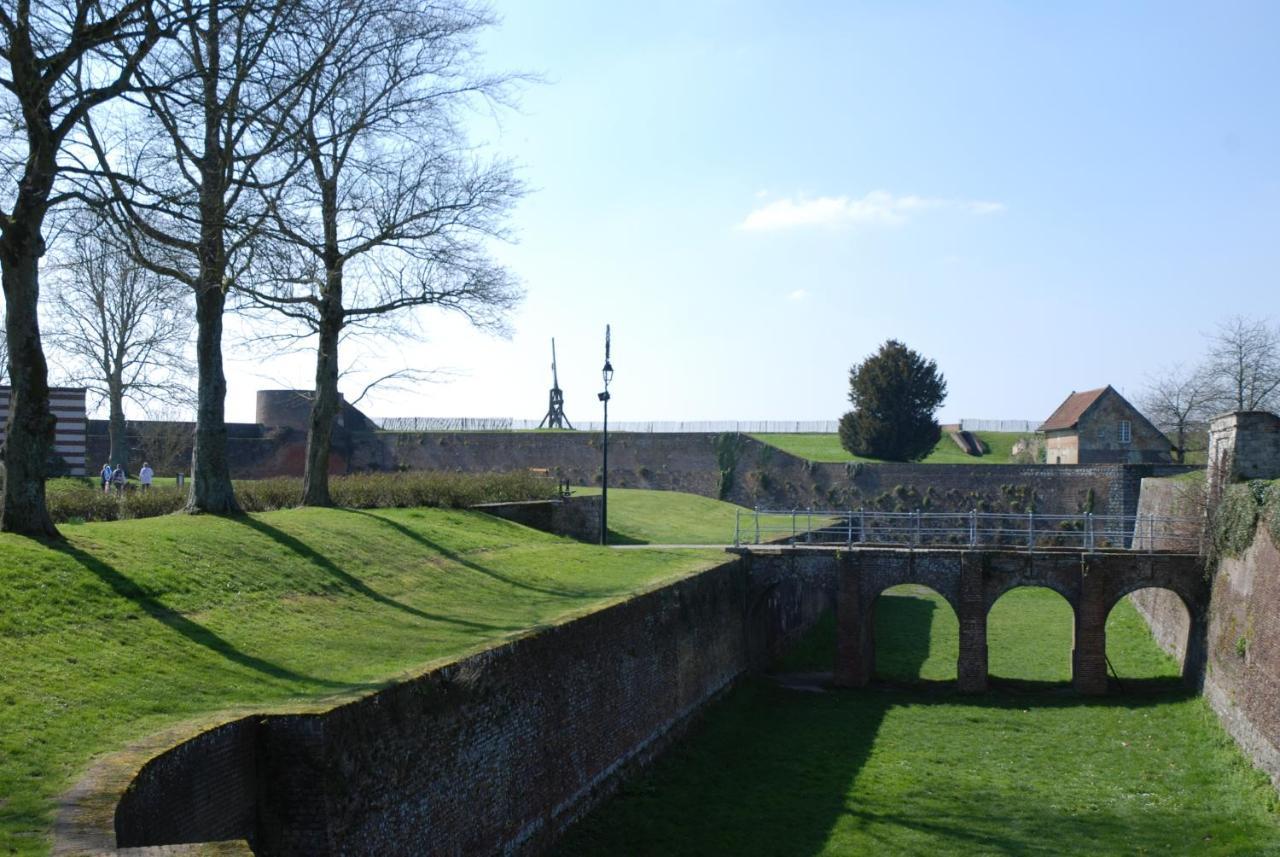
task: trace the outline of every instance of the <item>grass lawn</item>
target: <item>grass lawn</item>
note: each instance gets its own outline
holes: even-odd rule
[[[859,462],[874,463],[879,460],[853,455],[842,448],[838,434],[752,434],[754,438],[802,458],[820,462]],[[1012,463],[1012,448],[1024,435],[1020,433],[998,432],[973,432],[989,448],[988,454],[978,457],[966,455],[945,433],[932,452],[920,462],[934,464],[965,463],[1004,464]]]
[[[749,510],[733,504],[683,492],[639,489],[609,488],[608,497],[610,544],[686,544],[727,545],[733,542],[736,512],[743,512],[743,527],[747,526]],[[573,492],[580,495],[599,495],[599,487],[574,487]]]
[[[1108,654],[1130,692],[1085,699],[1068,690],[1072,613],[1060,596],[1041,589],[1016,589],[997,602],[990,617],[990,660],[998,689],[982,696],[961,696],[937,682],[955,678],[956,620],[947,604],[927,589],[905,586],[886,594],[877,604],[877,669],[887,680],[867,690],[817,693],[783,689],[765,678],[748,681],[712,710],[690,736],[656,766],[575,828],[557,852],[563,855],[1003,855],[1280,854],[1280,824],[1275,793],[1264,776],[1251,769],[1204,702],[1177,686],[1175,665],[1156,648],[1144,624],[1126,601],[1108,619]],[[835,623],[827,621],[788,657],[784,670],[831,669]]]
[[[0,539],[0,854],[46,853],[55,797],[75,782],[95,756],[119,749],[169,725],[231,709],[289,707],[374,688],[429,664],[481,648],[530,628],[565,619],[641,589],[724,560],[717,551],[623,552],[569,542],[476,513],[435,509],[352,511],[298,509],[236,518],[174,516],[62,527],[67,543],[53,546],[4,533]]]
[[[734,543],[736,513],[741,512],[742,541],[747,544],[753,540],[755,520],[750,509],[697,495],[672,491],[611,488],[608,495],[610,545],[659,544],[727,546]],[[811,527],[818,527],[833,519],[800,514],[794,522],[790,515],[762,515],[760,519],[764,540],[775,539],[790,533],[794,525],[801,533]],[[599,495],[599,487],[574,487],[574,493],[584,495]]]

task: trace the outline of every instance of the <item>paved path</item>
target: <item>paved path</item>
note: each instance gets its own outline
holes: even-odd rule
[[[625,545],[609,545],[612,549],[623,550],[661,550],[684,549],[714,549],[725,550],[734,547],[730,544],[629,544]]]

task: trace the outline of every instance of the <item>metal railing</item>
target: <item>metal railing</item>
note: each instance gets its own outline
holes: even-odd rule
[[[1053,515],[1037,513],[945,512],[889,512],[870,510],[833,511],[808,509],[768,510],[738,510],[735,522],[734,545],[777,543],[837,546],[977,547],[1034,550],[1065,549],[1089,551],[1125,549],[1193,553],[1201,551],[1204,524],[1200,519],[1146,515]]]

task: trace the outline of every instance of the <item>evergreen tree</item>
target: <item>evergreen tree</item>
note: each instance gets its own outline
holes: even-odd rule
[[[896,461],[918,460],[928,454],[939,440],[942,431],[933,416],[946,397],[946,383],[936,364],[896,340],[888,340],[872,355],[850,370],[850,401],[854,408],[840,419],[839,433],[842,446],[853,454]]]

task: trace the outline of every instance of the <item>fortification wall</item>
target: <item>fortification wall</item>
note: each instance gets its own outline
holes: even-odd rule
[[[147,761],[120,800],[115,815],[116,847],[246,838],[258,853],[311,855],[411,853],[434,854],[539,853],[571,822],[611,793],[624,773],[666,747],[694,714],[745,671],[766,662],[834,603],[835,576],[819,565],[802,563],[785,579],[753,570],[750,558],[739,558],[583,617],[520,638],[320,714],[250,717],[222,725]]]
[[[1074,466],[963,464],[948,465],[879,463],[875,464],[814,463],[744,435],[619,433],[609,435],[610,486],[682,491],[726,499],[746,506],[763,505],[778,508],[875,508],[895,510],[980,511],[1026,511],[1031,505],[1043,513],[1068,514],[1091,510],[1098,514],[1135,514],[1142,477],[1180,473],[1193,468],[1175,465],[1096,465]],[[457,433],[384,433],[389,467],[477,472],[541,467],[576,484],[600,484],[601,435],[587,432],[524,433],[500,432],[461,432]]]
[[[1240,556],[1224,558],[1216,569],[1212,586],[1207,637],[1207,662],[1203,678],[1203,694],[1226,728],[1259,768],[1267,772],[1280,789],[1280,554],[1265,525],[1259,525],[1251,547]],[[1132,600],[1150,626],[1157,642],[1169,653],[1182,659],[1187,645],[1187,618],[1178,597],[1167,591],[1147,590],[1133,594]],[[1167,480],[1144,480],[1142,487],[1141,514],[1168,515],[1204,514],[1200,504],[1203,491],[1190,484]]]
[[[599,541],[603,499],[600,495],[565,497],[552,500],[539,500],[478,504],[470,508],[543,531],[595,544]]]

